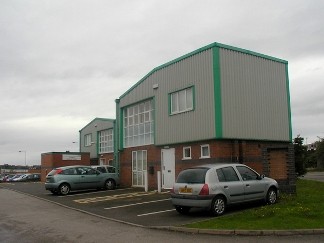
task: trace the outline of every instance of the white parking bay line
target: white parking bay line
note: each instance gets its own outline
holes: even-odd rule
[[[170,209],[172,210],[167,210],[154,212],[143,214],[137,215],[138,217],[150,215],[163,213],[173,211],[175,211],[175,209]]]
[[[130,204],[118,206],[106,208],[103,208],[107,210],[111,209],[114,209],[127,207],[139,205],[145,204],[158,202],[170,200],[170,198],[166,199],[164,199],[152,201],[150,201],[139,203]]]
[[[90,191],[85,190],[73,191],[74,192],[80,192],[78,193],[65,195],[63,196],[59,195],[58,197],[73,197],[92,194],[97,194],[107,192],[120,191],[127,190],[130,188],[125,188],[123,189],[118,189],[107,191],[102,190]]]

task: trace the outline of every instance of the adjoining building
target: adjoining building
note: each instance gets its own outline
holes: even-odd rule
[[[288,70],[288,62],[280,59],[238,48],[217,43],[213,43],[167,63],[154,69],[116,100],[115,145],[115,157],[120,166],[121,184],[125,186],[144,187],[144,172],[149,172],[148,181],[149,188],[157,188],[157,182],[156,171],[162,171],[162,188],[171,188],[178,173],[183,169],[191,166],[209,163],[226,162],[239,162],[250,166],[260,173],[278,180],[282,191],[294,192],[296,178],[294,164],[294,151],[292,142],[292,135]],[[84,135],[90,134],[86,128],[80,131],[80,144],[87,144],[90,153],[95,154],[95,150],[90,150],[92,139],[82,141]],[[92,126],[97,122],[92,122],[88,125]]]
[[[46,178],[46,175],[50,172],[55,168],[64,166],[79,165],[85,165],[89,166],[90,164],[90,153],[84,152],[71,152],[68,151],[64,152],[54,152],[42,153],[41,156],[41,181],[45,182]]]
[[[115,165],[114,158],[114,137],[115,137],[114,133],[115,119],[99,118],[95,118],[89,123],[79,131],[79,135],[80,141],[79,140],[80,148],[80,152],[86,152],[90,153],[90,161],[91,165]]]

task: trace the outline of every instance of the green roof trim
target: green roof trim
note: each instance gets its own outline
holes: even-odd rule
[[[215,42],[213,43],[198,49],[166,63],[159,66],[155,68],[146,75],[123,94],[119,97],[122,98],[125,96],[129,93],[141,83],[145,80],[155,72],[168,66],[197,54],[207,50],[215,47],[220,48],[226,49],[243,53],[263,58],[272,60],[278,62],[284,63],[287,64],[288,62],[284,60],[266,55],[255,52],[248,50],[231,46]]]
[[[223,133],[222,108],[221,83],[220,68],[220,64],[219,47],[213,47],[213,67],[214,87],[214,98],[215,106],[214,104],[215,110],[215,133],[217,139],[223,138]]]

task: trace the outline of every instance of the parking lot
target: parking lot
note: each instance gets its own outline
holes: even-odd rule
[[[170,201],[169,191],[163,191],[159,193],[152,191],[145,192],[142,188],[127,188],[105,191],[106,190],[98,191],[94,190],[74,192],[66,196],[60,196],[54,195],[50,192],[45,190],[44,184],[40,182],[34,183],[25,183],[1,183],[0,187],[21,192],[40,198],[62,205],[94,214],[117,221],[127,222],[126,223],[144,226],[177,226],[211,218],[208,212],[194,210],[188,215],[181,215],[176,212]]]

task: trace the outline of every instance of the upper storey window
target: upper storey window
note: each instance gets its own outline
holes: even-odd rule
[[[193,110],[194,106],[193,104],[194,88],[192,87],[190,87],[170,94],[171,106],[171,115],[174,114],[176,114],[188,111]]]
[[[144,145],[153,144],[154,142],[154,131],[153,104],[152,99],[144,102],[128,107],[124,109],[124,147],[131,147]]]

